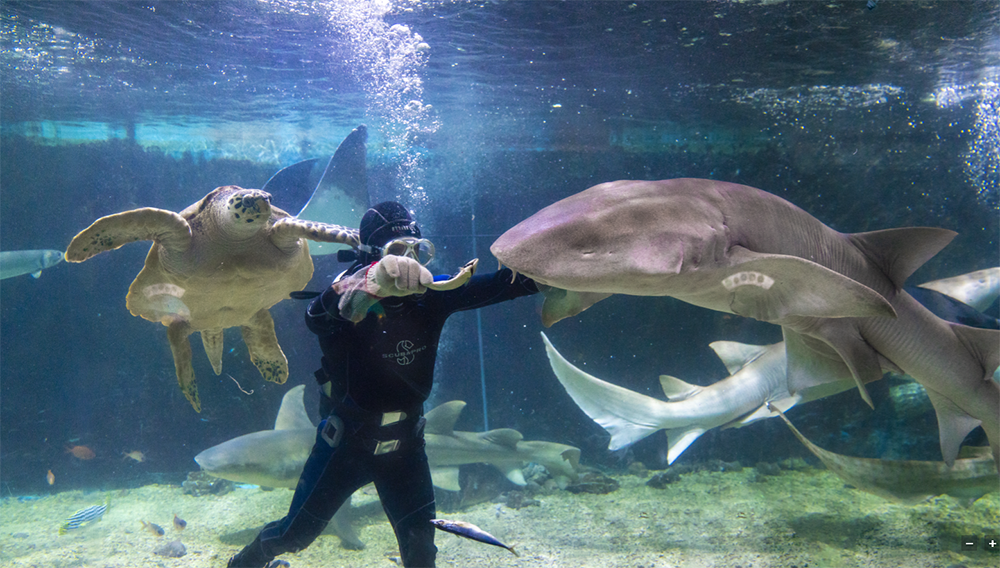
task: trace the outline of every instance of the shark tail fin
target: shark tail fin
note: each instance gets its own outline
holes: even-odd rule
[[[980,363],[984,371],[984,376],[981,380],[993,391],[1000,391],[1000,384],[994,377],[1000,365],[1000,331],[996,330],[975,328],[957,324],[950,324],[953,331],[966,348]],[[982,424],[988,438],[995,461],[1000,469],[1000,416],[993,416],[991,420]],[[942,440],[942,450],[944,445]]]
[[[907,278],[928,260],[934,256],[954,239],[957,233],[946,229],[923,227],[907,227],[860,233],[847,235],[848,239],[879,267],[899,290],[903,287]]]
[[[586,373],[574,366],[559,353],[543,333],[542,336],[552,369],[560,382],[577,405],[591,418],[611,434],[609,449],[616,450],[630,445],[663,428],[662,418],[656,410],[666,404],[662,401],[643,395],[604,381]]]

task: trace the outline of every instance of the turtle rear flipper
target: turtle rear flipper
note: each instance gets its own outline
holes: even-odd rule
[[[141,208],[100,218],[73,238],[67,249],[65,256],[68,262],[82,262],[102,252],[116,249],[126,244],[141,241],[153,241],[169,249],[176,250],[185,250],[189,245],[192,237],[191,228],[183,217],[173,212],[155,208]]]
[[[281,384],[286,382],[288,375],[288,368],[287,359],[280,347],[274,329],[274,322],[268,310],[263,308],[255,314],[248,323],[240,327],[243,339],[249,350],[251,361],[258,369],[265,380]]]

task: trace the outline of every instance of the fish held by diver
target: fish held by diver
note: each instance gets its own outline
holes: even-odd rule
[[[492,535],[473,524],[463,521],[459,521],[440,519],[432,519],[431,523],[440,530],[466,538],[506,549],[516,556],[519,556],[513,546],[508,546]]]

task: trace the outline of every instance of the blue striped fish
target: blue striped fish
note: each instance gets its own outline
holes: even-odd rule
[[[432,519],[431,522],[437,528],[443,531],[474,540],[507,549],[516,556],[519,556],[512,546],[508,546],[497,539],[477,526],[467,522],[438,519]]]
[[[65,535],[68,531],[77,529],[87,525],[92,522],[99,521],[110,505],[110,495],[108,495],[103,505],[94,505],[77,511],[67,519],[58,531],[58,535]]]

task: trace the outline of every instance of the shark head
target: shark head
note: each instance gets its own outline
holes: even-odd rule
[[[696,266],[703,259],[715,259],[725,251],[718,246],[727,240],[713,238],[727,234],[723,217],[705,196],[712,193],[692,190],[712,182],[706,180],[681,179],[652,182],[623,180],[601,184],[549,205],[507,231],[494,242],[490,250],[505,265],[545,285],[581,292],[605,292],[644,295],[662,295],[663,277],[679,273],[686,267]]]

